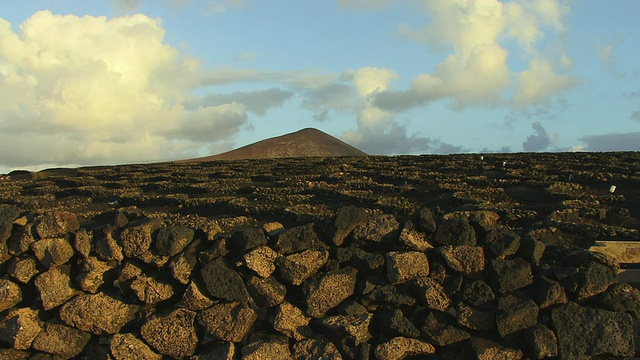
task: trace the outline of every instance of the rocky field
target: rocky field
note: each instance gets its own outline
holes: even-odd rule
[[[597,240],[639,240],[640,205],[640,153],[543,153],[429,156],[310,158],[151,164],[14,172],[0,182],[0,359],[150,359],[173,358],[212,359],[396,359],[409,358],[458,359],[625,358],[639,356],[637,339],[640,304],[638,285],[617,282],[620,265],[615,258],[586,250]]]

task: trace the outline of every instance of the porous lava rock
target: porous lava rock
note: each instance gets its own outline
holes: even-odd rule
[[[639,357],[635,323],[640,314],[637,284],[620,282],[619,270],[634,266],[589,250],[597,240],[638,240],[640,181],[638,153],[527,153],[523,154],[460,154],[445,156],[413,156],[327,157],[119,165],[13,173],[0,178],[0,272],[0,358],[12,359],[154,359],[323,358],[330,359],[417,358],[458,359],[622,358]]]

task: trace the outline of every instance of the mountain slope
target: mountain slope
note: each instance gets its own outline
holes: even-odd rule
[[[249,159],[276,158],[313,157],[367,156],[367,154],[352,146],[319,130],[312,128],[307,128],[298,131],[280,136],[267,139],[227,152],[210,156],[188,160],[193,161],[232,160]]]

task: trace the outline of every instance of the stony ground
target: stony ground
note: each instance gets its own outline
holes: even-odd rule
[[[216,359],[331,358],[363,358],[396,359],[406,357],[446,359],[473,358],[576,358],[602,355],[624,358],[635,354],[633,325],[640,317],[640,290],[615,280],[619,264],[610,258],[585,251],[595,240],[614,239],[638,240],[640,212],[640,153],[546,153],[530,154],[321,158],[132,165],[10,173],[0,186],[0,358],[178,358]]]

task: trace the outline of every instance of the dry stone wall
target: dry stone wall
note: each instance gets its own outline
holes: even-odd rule
[[[495,187],[490,198],[494,208],[477,206],[488,195],[479,192],[477,200],[461,204],[446,191],[421,202],[418,185],[399,196],[398,189],[407,184],[389,187],[369,177],[322,174],[328,167],[313,174],[308,160],[281,160],[272,162],[224,163],[225,171],[215,167],[182,177],[175,170],[189,171],[194,165],[162,165],[70,170],[63,174],[23,173],[1,186],[0,220],[0,359],[52,358],[121,359],[141,358],[244,359],[391,359],[414,358],[452,359],[589,358],[600,356],[625,359],[636,355],[634,322],[640,320],[640,290],[617,282],[618,260],[581,248],[579,239],[587,224],[574,221],[575,233],[563,240],[539,235],[559,209],[544,210],[545,203],[534,204],[538,212],[547,211],[549,215],[528,214],[530,226],[512,215],[534,211],[515,204]],[[321,160],[345,170],[381,166],[358,159]],[[583,192],[566,195],[565,200],[602,201],[612,195]],[[330,176],[341,176],[348,185],[328,194]],[[474,181],[459,182],[452,170],[452,180],[442,181],[441,186],[459,189]],[[632,234],[638,229],[616,227],[617,233]],[[411,181],[406,172],[396,176]],[[419,162],[412,168],[421,171]]]

